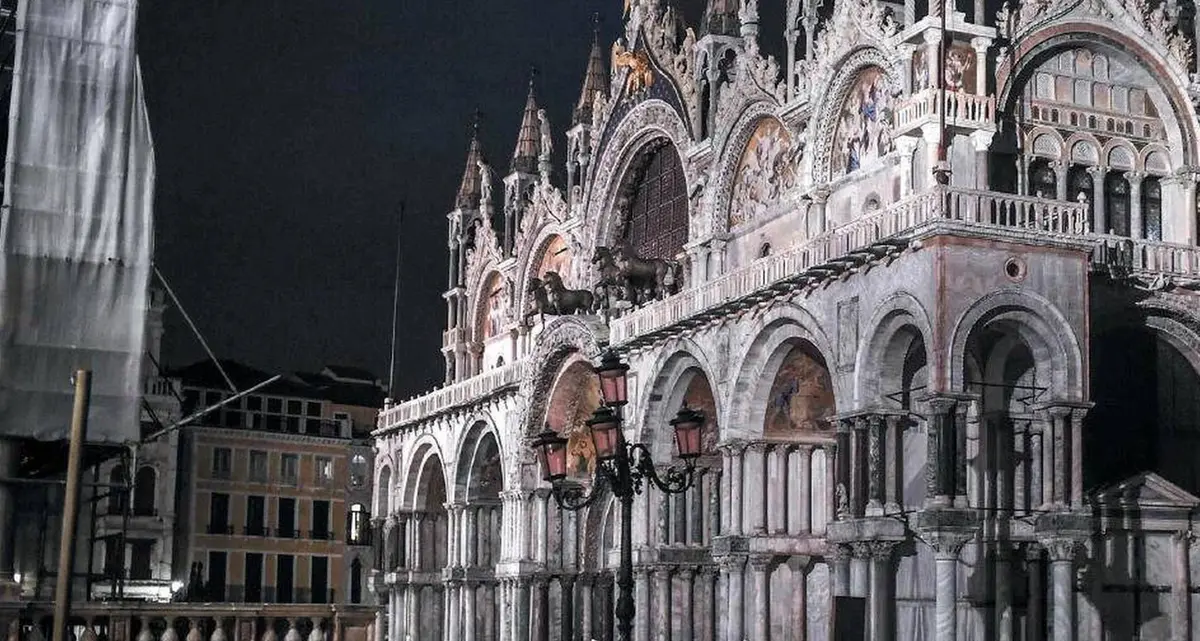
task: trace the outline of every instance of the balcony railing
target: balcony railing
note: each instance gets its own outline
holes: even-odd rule
[[[1045,237],[1095,242],[1094,261],[1145,275],[1158,274],[1200,280],[1200,247],[1092,234],[1087,204],[973,189],[937,186],[817,236],[793,248],[757,260],[727,274],[630,312],[610,322],[609,341],[619,345],[704,315],[736,301],[760,299],[782,289],[873,247],[903,245],[938,222],[951,221],[981,230],[999,229]],[[379,427],[386,430],[413,423],[477,401],[509,386],[518,384],[526,368],[537,365],[522,359],[384,410],[380,415]],[[949,94],[947,102],[955,101],[955,113],[974,117],[995,107],[989,100],[970,94]]]
[[[984,96],[958,91],[949,91],[945,93],[944,110],[948,124],[990,130],[994,129],[995,96]],[[902,131],[921,125],[927,120],[931,121],[938,116],[939,94],[938,89],[926,89],[915,93],[904,99],[895,111],[896,131]]]
[[[404,403],[396,405],[381,412],[378,426],[383,429],[390,429],[464,405],[494,393],[505,387],[518,385],[524,370],[524,360],[518,360],[471,378],[442,388]]]
[[[309,530],[309,538],[313,540],[334,540],[334,534],[331,530],[327,529],[325,530]]]

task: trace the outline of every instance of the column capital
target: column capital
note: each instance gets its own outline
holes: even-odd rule
[[[812,564],[812,557],[805,555],[793,555],[788,557],[786,564],[793,573],[806,573]]]
[[[1086,172],[1095,179],[1102,179],[1107,172],[1108,171],[1108,167],[1097,165],[1091,166],[1085,168]]]
[[[851,554],[849,547],[844,544],[827,544],[826,552],[824,558],[831,563],[844,561],[850,558]]]
[[[1056,537],[1039,540],[1040,545],[1045,548],[1052,562],[1072,561],[1080,542],[1077,539],[1064,537]]]
[[[747,446],[747,442],[740,440],[730,440],[723,443],[719,444],[717,449],[726,457],[731,457],[739,455],[743,453]]]
[[[747,444],[747,449],[757,454],[764,454],[770,448],[772,444],[764,441],[755,441]]]
[[[927,533],[923,536],[927,544],[933,548],[935,553],[935,560],[957,560],[963,546],[973,538],[973,534],[954,532],[935,531]]]
[[[719,559],[719,564],[722,570],[729,572],[740,571],[743,569],[746,562],[746,557],[742,556],[726,556]]]
[[[777,564],[777,558],[773,555],[755,555],[750,557],[749,562],[752,568],[756,572],[768,572]]]
[[[1131,188],[1136,186],[1140,186],[1141,181],[1147,176],[1146,172],[1136,171],[1129,171],[1124,174],[1125,179],[1129,182]]]

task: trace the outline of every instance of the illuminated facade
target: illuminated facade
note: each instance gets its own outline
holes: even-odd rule
[[[661,462],[674,453],[668,421],[685,402],[709,417],[700,482],[686,494],[671,497],[649,490],[637,499],[633,524],[638,641],[832,639],[835,626],[862,629],[870,639],[1190,639],[1200,635],[1200,551],[1194,542],[1200,490],[1200,250],[1196,249],[1198,138],[1194,4],[1117,0],[959,4],[930,12],[913,0],[787,1],[784,24],[759,24],[758,2],[709,1],[702,25],[687,25],[665,0],[633,0],[610,57],[595,43],[566,143],[565,185],[551,182],[550,130],[531,90],[508,175],[499,181],[475,140],[449,222],[445,387],[384,409],[377,428],[374,509],[383,555],[377,584],[388,611],[376,639],[560,640],[613,638],[614,511],[608,500],[575,514],[557,509],[528,445],[546,425],[569,438],[572,473],[586,483],[595,461],[583,423],[599,401],[591,365],[606,344],[631,365],[626,437],[649,444]],[[760,51],[759,33],[783,33],[787,56],[777,61]],[[638,276],[631,255],[652,267]]]

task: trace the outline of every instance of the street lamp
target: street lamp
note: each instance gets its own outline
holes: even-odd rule
[[[590,493],[579,483],[566,481],[567,440],[548,427],[532,441],[542,467],[544,479],[551,483],[553,496],[560,508],[571,511],[581,510],[591,504],[608,490],[620,503],[620,560],[616,581],[618,595],[615,609],[618,641],[631,641],[634,612],[632,565],[632,498],[641,492],[644,480],[652,483],[663,492],[673,494],[685,492],[693,484],[696,458],[701,455],[701,434],[705,419],[703,413],[684,406],[670,422],[683,465],[670,467],[660,474],[656,468],[649,449],[640,443],[628,443],[624,437],[620,408],[627,403],[627,364],[621,362],[614,352],[608,350],[594,369],[599,379],[604,402],[586,422],[596,453],[596,472]]]

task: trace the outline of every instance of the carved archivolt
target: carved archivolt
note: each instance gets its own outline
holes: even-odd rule
[[[833,78],[820,102],[819,110],[814,119],[814,130],[812,175],[814,183],[828,182],[834,178],[832,163],[834,152],[834,142],[840,120],[840,116],[849,93],[855,86],[862,71],[870,67],[878,67],[886,79],[886,84],[891,87],[902,86],[891,59],[876,48],[863,48],[855,51],[847,57],[840,70]]]
[[[529,364],[520,386],[519,435],[530,435],[541,431],[546,410],[553,384],[563,364],[571,354],[578,353],[591,360],[599,358],[601,341],[608,339],[603,325],[599,320],[589,317],[563,316],[550,321],[538,338],[537,344],[528,360]]]

